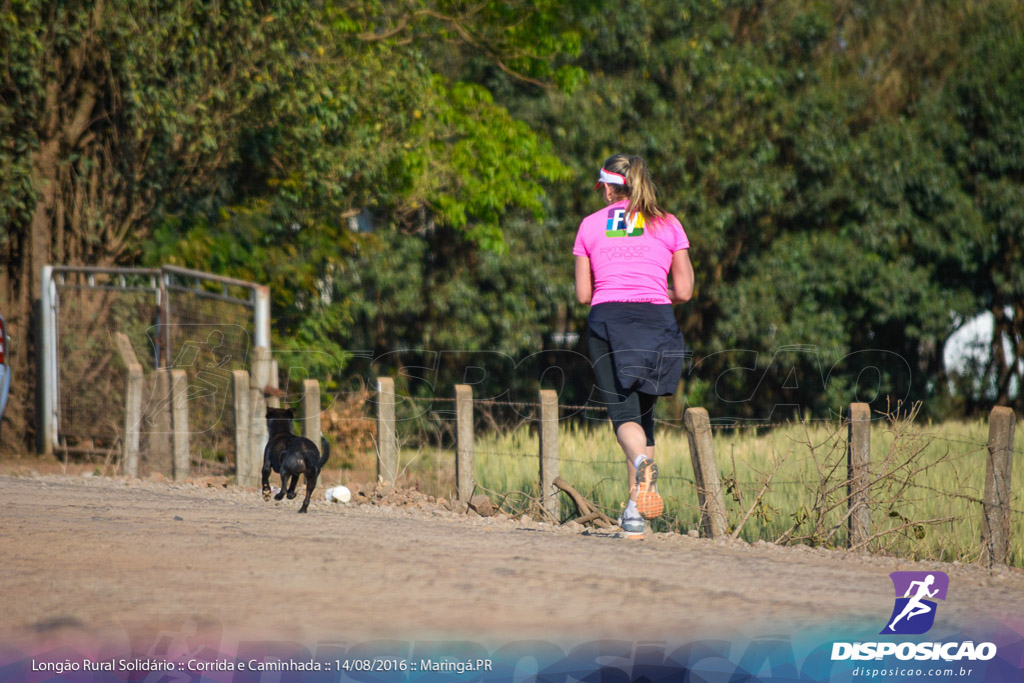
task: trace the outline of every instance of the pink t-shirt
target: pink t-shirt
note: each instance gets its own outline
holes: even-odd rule
[[[634,221],[628,221],[625,215],[628,200],[622,200],[584,218],[579,227],[573,251],[573,255],[589,257],[594,279],[594,289],[591,305],[609,302],[648,302],[662,304],[671,304],[667,292],[667,277],[671,266],[673,252],[689,248],[689,241],[679,221],[672,215],[645,224],[641,215]]]

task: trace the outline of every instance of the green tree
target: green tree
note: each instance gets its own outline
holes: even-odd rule
[[[367,208],[376,209],[394,228],[419,233],[436,224],[448,226],[482,249],[503,249],[500,221],[509,205],[538,212],[542,193],[537,182],[561,172],[539,139],[495,105],[484,88],[447,78],[423,56],[431,52],[440,60],[475,54],[523,82],[567,84],[580,76],[571,66],[552,67],[550,53],[571,51],[577,41],[559,4],[548,0],[475,4],[442,0],[424,3],[265,3],[258,0],[229,0],[220,3],[128,2],[63,3],[19,0],[1,8],[0,47],[5,68],[0,73],[0,211],[4,257],[3,304],[15,342],[16,372],[31,386],[31,310],[38,297],[39,273],[46,262],[106,265],[134,262],[156,225],[161,239],[148,250],[154,254],[182,253],[176,260],[202,267],[216,263],[255,275],[267,267],[244,258],[224,235],[277,236],[267,258],[323,258],[285,267],[269,279],[296,278],[295,306],[311,300],[330,264],[327,243],[343,253],[351,243],[342,226]],[[27,429],[30,395],[20,391],[9,415]],[[287,317],[300,311],[279,300]],[[288,239],[295,232],[304,232],[297,245]]]
[[[316,346],[338,361],[329,368],[312,368],[322,379],[335,380],[349,349],[410,347],[480,338],[484,326],[516,327],[509,311],[492,305],[487,296],[469,296],[471,284],[459,277],[507,253],[525,217],[537,221],[544,211],[545,184],[566,176],[548,141],[508,114],[481,85],[459,80],[460,68],[446,68],[450,60],[486,64],[531,89],[567,86],[579,75],[571,65],[553,66],[544,54],[572,52],[575,39],[572,31],[558,32],[566,13],[553,2],[474,4],[451,3],[412,6],[366,2],[340,9],[328,5],[319,21],[320,40],[308,72],[282,115],[259,117],[268,123],[242,140],[237,175],[227,178],[231,193],[215,210],[193,205],[167,208],[154,219],[159,227],[147,248],[146,261],[176,263],[225,272],[271,284],[277,348]],[[370,236],[352,229],[373,224]]]
[[[1019,9],[1008,3],[915,3],[892,0],[838,6],[799,0],[768,4],[742,2],[662,4],[637,1],[615,7],[585,35],[580,59],[591,80],[572,95],[530,93],[508,85],[511,111],[549,134],[578,178],[576,186],[551,195],[563,233],[601,203],[588,192],[596,164],[613,152],[641,153],[655,171],[665,205],[679,215],[690,234],[697,281],[695,301],[678,310],[683,328],[702,363],[690,377],[693,390],[716,414],[765,418],[776,405],[798,405],[811,414],[828,414],[854,399],[876,397],[884,409],[886,397],[930,400],[926,413],[945,409],[942,348],[951,331],[996,295],[981,282],[1012,282],[1020,240],[1011,236],[1015,211],[1007,164],[1018,148],[1006,140],[1020,120],[1009,100],[1019,62]],[[1007,151],[998,175],[1004,180],[989,204],[965,153],[978,138],[988,138],[990,122],[1000,126],[992,146]],[[974,277],[961,270],[968,255],[987,244],[998,244],[991,261],[1004,275]],[[964,132],[965,96],[987,114],[970,114],[971,129]],[[817,350],[792,352],[782,361],[778,349],[793,345]],[[999,376],[1004,384],[1014,365],[1008,358]],[[866,385],[877,367],[877,393]],[[885,351],[868,362],[869,350]]]
[[[197,200],[216,192],[218,175],[237,160],[238,144],[256,102],[281,89],[298,59],[296,47],[305,43],[307,6],[300,2],[263,3],[232,0],[211,5],[164,2],[56,2],[21,0],[5,4],[0,12],[0,47],[4,67],[0,74],[0,215],[5,268],[1,290],[15,345],[12,361],[20,383],[8,415],[16,423],[16,437],[25,434],[31,400],[32,309],[37,302],[41,268],[48,262],[108,265],[131,260],[153,210],[160,205]]]
[[[994,3],[989,11],[972,16],[964,28],[960,65],[944,89],[928,102],[925,111],[931,124],[927,137],[942,149],[945,161],[956,173],[959,195],[969,200],[977,218],[961,223],[953,235],[936,243],[945,246],[944,282],[969,290],[976,303],[961,320],[983,311],[991,312],[995,325],[987,362],[977,378],[966,378],[960,385],[972,407],[990,402],[1024,409],[1024,132],[1024,104],[1019,95],[1024,84],[1024,12],[1018,3]]]

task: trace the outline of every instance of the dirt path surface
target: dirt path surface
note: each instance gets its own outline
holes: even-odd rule
[[[641,542],[507,519],[473,518],[427,504],[405,507],[327,503],[319,489],[307,515],[295,514],[300,500],[266,503],[254,490],[97,477],[36,475],[0,477],[0,589],[4,595],[0,636],[12,640],[57,629],[96,633],[128,627],[148,628],[170,614],[217,622],[225,629],[288,639],[414,637],[454,638],[601,637],[658,638],[673,634],[707,634],[723,628],[770,632],[773,624],[786,623],[788,629],[849,620],[882,626],[893,605],[889,572],[899,569],[940,569],[951,575],[950,597],[939,612],[936,627],[987,617],[1003,619],[1024,613],[1024,572],[1004,569],[992,572],[973,566],[913,562],[842,552],[710,541],[675,535],[650,535]]]

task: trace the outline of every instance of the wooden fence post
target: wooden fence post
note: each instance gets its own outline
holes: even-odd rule
[[[125,397],[125,411],[122,459],[122,471],[129,477],[137,478],[139,473],[140,424],[142,417],[142,397],[144,378],[143,368],[138,362],[128,337],[124,333],[118,332],[115,335],[116,344],[121,357],[127,369],[127,381]]]
[[[728,524],[718,467],[714,454],[710,419],[705,408],[688,408],[684,415],[684,424],[686,428],[700,507],[702,531],[705,537],[715,538],[725,536]]]
[[[235,455],[235,474],[236,484],[243,485],[254,478],[255,473],[251,471],[251,461],[248,444],[251,415],[249,408],[250,382],[248,372],[243,370],[233,370],[232,374],[234,417],[235,431],[234,435]]]
[[[303,436],[316,444],[318,449],[321,448],[321,421],[320,388],[318,380],[306,378],[303,382],[303,391],[302,414]]]
[[[190,476],[190,442],[189,409],[187,395],[189,380],[187,372],[182,369],[175,369],[170,371],[170,388],[171,422],[173,434],[172,439],[173,477],[175,481],[183,481]]]
[[[559,415],[558,394],[555,390],[539,390],[540,410],[540,495],[543,507],[555,520],[559,519],[559,501],[558,492],[554,486],[554,481],[559,475],[558,424]]]
[[[1011,408],[997,406],[991,410],[983,510],[982,537],[982,557],[989,567],[995,564],[1005,564],[1009,555],[1011,508],[1011,481],[1015,427],[1015,414]]]
[[[474,434],[473,391],[470,385],[459,384],[455,386],[456,430],[456,490],[458,501],[467,502],[471,499],[475,486],[474,461]]]
[[[394,484],[397,472],[397,436],[395,424],[395,400],[394,379],[381,376],[378,380],[378,452],[377,469],[378,479]]]
[[[264,449],[268,438],[266,419],[266,401],[265,390],[269,383],[271,365],[270,352],[267,347],[259,346],[254,349],[249,397],[249,419],[247,463],[244,477],[239,477],[240,485],[257,487],[260,483]]]
[[[855,547],[867,541],[871,536],[870,483],[870,409],[867,403],[851,403],[850,408],[850,418],[848,442],[848,481],[847,485],[849,514],[848,521],[849,536],[848,543],[849,547]]]

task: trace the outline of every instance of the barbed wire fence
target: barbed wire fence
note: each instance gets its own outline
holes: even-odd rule
[[[705,424],[718,449],[713,486],[697,474],[696,455],[687,460],[679,440],[693,435],[685,420],[658,420],[662,443],[672,443],[676,452],[659,451],[659,487],[666,502],[666,514],[652,524],[656,531],[691,533],[833,548],[843,547],[911,557],[1024,565],[1021,543],[1024,515],[1021,494],[984,484],[986,478],[1009,482],[1009,474],[992,474],[994,458],[1010,463],[1024,452],[1012,444],[994,447],[993,440],[1012,438],[1012,424],[992,429],[988,441],[974,434],[944,433],[916,425],[917,405],[874,413],[863,426],[850,417],[800,422]],[[488,492],[506,514],[525,514],[565,522],[573,519],[573,506],[566,497],[543,487],[543,402],[475,399],[472,404],[474,493]],[[460,499],[457,477],[459,446],[457,398],[446,397],[398,397],[403,482],[451,499]],[[612,439],[601,439],[612,430],[576,426],[580,415],[605,418],[604,405],[557,405],[558,423],[563,432],[556,465],[563,476],[610,518],[616,519],[626,496],[626,462]],[[874,444],[862,473],[851,472],[851,433],[862,428]],[[747,433],[770,451],[753,458],[748,452],[736,461],[736,437]],[[716,486],[721,493],[722,523],[714,535],[709,532],[709,497]],[[785,448],[767,445],[769,434],[785,440]],[[553,497],[559,505],[546,505]]]

